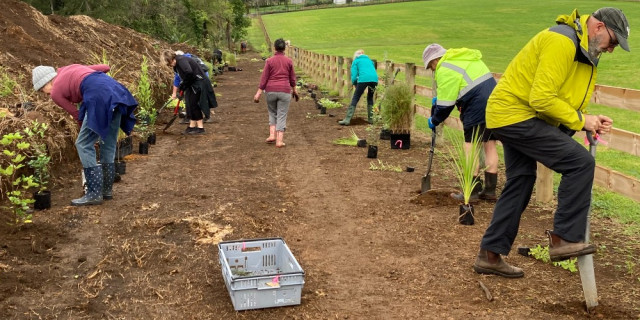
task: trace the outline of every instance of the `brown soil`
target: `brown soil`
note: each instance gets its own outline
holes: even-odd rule
[[[96,207],[70,207],[68,202],[82,193],[77,173],[58,176],[51,210],[35,212],[34,224],[9,226],[10,216],[4,214],[0,228],[0,318],[129,319],[565,319],[597,318],[608,319],[635,319],[640,317],[640,273],[628,264],[640,255],[638,235],[624,235],[624,226],[600,217],[593,220],[593,236],[601,251],[594,257],[600,304],[592,315],[585,313],[579,275],[514,253],[506,260],[525,269],[526,276],[519,280],[474,274],[472,267],[481,237],[491,217],[493,203],[483,202],[476,204],[475,226],[463,226],[457,223],[458,205],[447,198],[455,180],[442,155],[435,156],[431,182],[434,189],[426,195],[419,195],[421,175],[425,172],[430,138],[414,132],[411,150],[391,150],[387,141],[380,141],[379,159],[387,164],[416,167],[416,172],[370,171],[365,149],[334,145],[330,141],[350,135],[348,129],[337,124],[345,109],[335,109],[322,116],[308,97],[291,105],[283,150],[263,142],[268,133],[266,105],[251,102],[264,62],[249,60],[258,56],[249,53],[239,60],[240,72],[227,72],[217,78],[219,106],[204,136],[182,136],[183,125],[175,124],[165,133],[158,130],[158,141],[146,156],[135,154],[128,157],[127,172],[114,188],[114,199]],[[222,240],[262,238],[283,237],[306,273],[300,306],[234,312],[221,272],[215,243]],[[525,213],[515,246],[545,244],[544,229],[552,226],[552,206],[532,203]],[[477,282],[483,281],[495,299],[488,302]],[[351,126],[359,135],[366,136],[365,125]],[[3,47],[12,46],[2,37]]]

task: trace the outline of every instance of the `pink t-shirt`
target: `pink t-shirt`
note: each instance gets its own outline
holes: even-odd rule
[[[266,60],[260,83],[259,88],[268,92],[278,92],[291,93],[291,88],[296,86],[296,77],[292,61],[281,52],[276,52],[274,56]]]
[[[96,72],[102,72],[106,73],[110,70],[110,66],[104,64],[96,65],[87,65],[73,64],[57,69],[57,75],[52,82],[51,96],[52,100],[72,115],[74,119],[78,120],[78,111],[75,104],[82,102],[83,99],[80,87],[83,80],[87,75]]]

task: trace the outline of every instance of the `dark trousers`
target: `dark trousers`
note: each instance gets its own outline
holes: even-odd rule
[[[585,237],[587,215],[590,207],[592,186],[596,162],[586,148],[558,129],[537,118],[533,118],[513,125],[492,129],[492,133],[503,143],[507,181],[494,209],[492,220],[481,241],[481,248],[504,255],[508,254],[517,235],[521,216],[529,202],[536,179],[537,161],[562,175],[558,191],[558,205],[554,215],[553,232],[569,242],[583,241]]]
[[[356,86],[351,102],[351,106],[356,106],[362,95],[368,87],[367,98],[367,105],[371,107],[374,103],[374,95],[377,84],[376,82],[359,82]]]

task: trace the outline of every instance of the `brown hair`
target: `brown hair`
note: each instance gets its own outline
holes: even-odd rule
[[[160,59],[160,63],[165,65],[170,66],[171,62],[176,58],[176,54],[174,51],[170,50],[164,50],[161,54]]]

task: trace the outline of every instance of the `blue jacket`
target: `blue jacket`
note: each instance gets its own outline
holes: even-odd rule
[[[355,59],[352,64],[351,69],[351,80],[352,84],[368,82],[378,82],[378,76],[374,65],[371,59],[367,55],[362,54]]]

